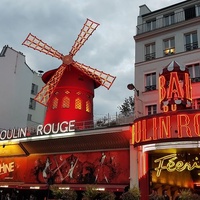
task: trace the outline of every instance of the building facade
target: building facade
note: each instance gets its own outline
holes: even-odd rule
[[[34,98],[37,93],[42,87],[44,85],[39,74],[30,69],[25,60],[25,56],[20,52],[18,52],[8,46],[4,46],[0,54],[0,65],[1,69],[0,80],[1,85],[0,90],[1,94],[0,103],[0,110],[1,114],[0,121],[0,130],[6,129],[10,129],[18,127],[33,127],[43,123],[45,111],[45,107],[35,102]]]
[[[133,133],[133,143],[138,152],[138,163],[139,185],[141,189],[142,199],[146,199],[153,188],[161,195],[164,189],[173,200],[181,188],[190,188],[198,192],[198,182],[199,180],[198,171],[200,167],[199,158],[199,130],[198,126],[199,122],[199,107],[200,93],[199,89],[200,83],[200,63],[199,59],[200,51],[199,47],[200,43],[200,29],[199,25],[200,19],[200,2],[197,0],[190,1],[185,1],[152,12],[146,5],[140,6],[140,10],[137,22],[137,32],[134,37],[135,43],[135,82],[134,89],[138,92],[135,92],[135,119]]]

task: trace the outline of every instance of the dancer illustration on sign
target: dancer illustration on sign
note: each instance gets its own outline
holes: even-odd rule
[[[106,179],[104,180],[108,183],[109,182],[107,177],[105,173],[105,166],[106,158],[106,154],[103,152],[99,162],[100,162],[99,165],[96,176],[95,181],[96,183],[98,180],[99,179]]]

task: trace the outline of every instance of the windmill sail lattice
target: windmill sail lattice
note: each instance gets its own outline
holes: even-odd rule
[[[110,88],[116,77],[113,76],[109,74],[105,73],[102,71],[100,71],[89,66],[87,66],[83,64],[76,62],[72,64],[74,65],[73,66],[77,68],[81,71],[85,73],[87,75],[94,79],[101,85],[107,88],[108,89]]]
[[[46,106],[57,85],[62,77],[65,70],[68,65],[72,66],[76,68],[80,71],[84,73],[92,79],[101,85],[109,89],[113,83],[116,77],[93,68],[85,65],[73,60],[73,56],[77,53],[87,40],[89,38],[99,25],[99,24],[89,19],[87,19],[83,26],[68,55],[65,56],[59,52],[49,45],[30,33],[22,44],[33,49],[44,53],[51,56],[62,60],[63,62],[61,66],[57,69],[55,73],[50,79],[47,83],[37,95],[35,98],[36,101]]]
[[[36,96],[34,100],[40,103],[45,106],[46,106],[48,101],[55,89],[59,81],[62,76],[65,69],[66,69],[64,65],[61,65],[54,75],[51,78],[48,82]]]
[[[32,48],[35,50],[37,50],[53,57],[55,57],[59,59],[61,59],[63,55],[56,50],[52,47],[45,43],[41,40],[39,39],[35,36],[30,33],[29,34],[25,40],[25,41],[21,44],[26,46]]]
[[[89,19],[87,19],[82,29],[81,30],[81,31],[73,46],[72,47],[71,52],[70,50],[69,55],[74,56],[77,52],[84,44],[88,38],[89,38],[99,25],[99,24]]]

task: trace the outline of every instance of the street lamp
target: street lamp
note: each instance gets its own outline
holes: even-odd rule
[[[130,84],[128,84],[127,87],[129,90],[135,90],[138,97],[139,95],[139,90],[137,89],[136,88],[132,83]]]

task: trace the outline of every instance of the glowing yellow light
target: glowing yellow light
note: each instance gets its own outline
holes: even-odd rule
[[[174,161],[177,160],[177,154],[171,154],[157,159],[153,162],[158,163],[158,167],[155,168],[157,178],[158,177],[161,175],[162,170],[167,170],[169,172],[175,172],[173,171],[181,172],[187,169],[189,171],[191,171],[195,169],[200,169],[200,165],[198,165],[198,158],[194,159],[197,160],[192,163],[190,162],[178,161]],[[164,164],[165,163],[167,164]]]

